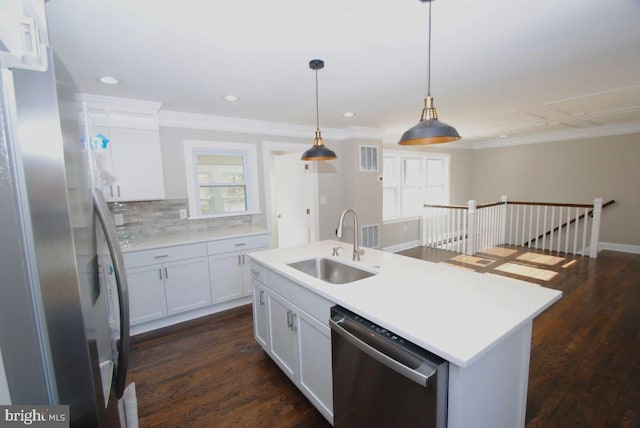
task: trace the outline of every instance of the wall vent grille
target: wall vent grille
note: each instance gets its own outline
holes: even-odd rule
[[[379,224],[374,224],[372,225],[365,225],[361,227],[362,245],[363,247],[374,248],[379,248],[380,244],[379,239]]]
[[[378,146],[372,146],[360,145],[360,172],[378,172]]]

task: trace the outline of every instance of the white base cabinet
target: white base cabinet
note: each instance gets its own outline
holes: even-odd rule
[[[269,244],[268,235],[255,235],[244,237],[212,241],[207,244],[207,249],[209,256],[209,268],[211,275],[211,292],[214,303],[219,303],[250,295],[252,289],[251,276],[246,252],[267,249]]]
[[[198,258],[190,259],[164,264],[163,269],[165,277],[165,287],[167,302],[167,314],[169,315],[195,309],[206,306],[211,304],[211,297],[209,283],[209,269],[207,257],[200,257]]]
[[[209,270],[205,244],[191,244],[129,253],[125,253],[124,257],[129,288],[130,312],[130,324],[134,325],[150,321],[174,314],[206,306],[211,304],[211,297],[209,283]]]
[[[126,269],[127,280],[129,289],[130,313],[130,324],[133,325],[154,320],[166,316],[167,312],[166,296],[164,288],[164,282],[162,276],[162,265],[152,265],[148,266]]]
[[[125,252],[124,259],[129,286],[130,314],[130,326],[136,326],[136,332],[146,331],[216,312],[216,308],[222,310],[250,302],[247,296],[252,294],[252,279],[254,275],[250,269],[246,252],[269,247],[269,238],[267,234],[259,234],[245,237],[231,238],[192,244],[169,246],[155,249]],[[263,292],[262,298],[266,300],[266,296]]]
[[[333,410],[331,352],[331,335],[328,323],[330,308],[333,303],[280,276],[256,263],[251,263],[254,294],[254,332],[257,341],[283,371],[330,423],[333,423]]]
[[[258,343],[265,349],[267,349],[269,345],[269,329],[267,297],[265,288],[256,279],[252,280],[253,288],[253,299],[252,303],[254,323],[254,335]]]

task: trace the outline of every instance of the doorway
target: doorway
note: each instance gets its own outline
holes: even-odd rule
[[[317,240],[319,234],[318,197],[318,183],[316,166],[314,162],[304,162],[299,159],[305,148],[300,144],[266,142],[264,146],[265,174],[265,191],[267,195],[267,218],[272,234],[272,247],[277,248],[306,244]]]

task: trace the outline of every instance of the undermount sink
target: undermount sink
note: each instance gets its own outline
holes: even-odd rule
[[[313,258],[288,264],[291,267],[321,280],[334,284],[345,284],[373,276],[376,274],[326,258]]]

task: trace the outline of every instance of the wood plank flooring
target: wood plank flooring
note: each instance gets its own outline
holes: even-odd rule
[[[527,428],[568,427],[613,427],[640,428],[640,255],[603,251],[594,259],[552,254],[565,260],[558,261],[535,252],[502,248],[476,255],[476,259],[453,259],[458,254],[418,247],[400,254],[449,264],[490,274],[504,275],[526,280],[563,291],[563,298],[534,321],[526,423]],[[141,427],[329,427],[324,419],[253,340],[251,307],[247,306],[132,338],[129,382],[136,382]],[[522,276],[538,269],[555,273],[540,276],[549,280]],[[506,272],[496,268],[507,263],[517,266]]]

